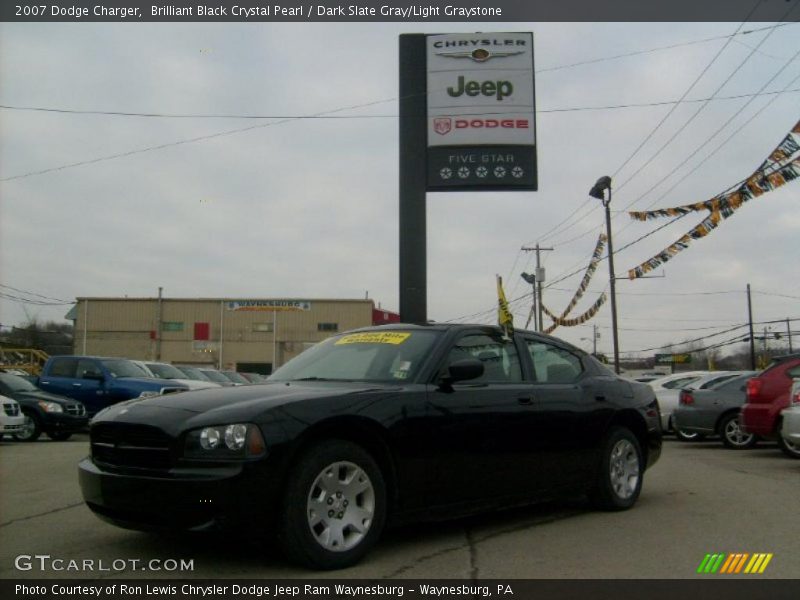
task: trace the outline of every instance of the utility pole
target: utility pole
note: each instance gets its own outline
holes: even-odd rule
[[[747,296],[748,314],[749,330],[750,354],[751,370],[756,371],[755,343],[753,327],[751,292],[750,285],[748,282],[747,287]]]
[[[161,361],[162,338],[163,308],[163,295],[162,297],[163,287],[158,287],[157,313],[156,336],[156,361]]]
[[[536,329],[538,331],[543,331],[542,289],[542,284],[545,278],[545,272],[541,265],[540,256],[540,252],[545,251],[553,251],[555,248],[548,248],[540,247],[538,241],[535,247],[522,247],[521,250],[526,252],[535,251],[536,253],[536,271],[535,275],[537,288],[536,293],[538,297],[538,325]]]
[[[597,354],[597,340],[598,336],[597,331],[597,325],[593,323],[593,355],[596,356]]]
[[[788,347],[790,355],[793,351],[792,340],[792,333],[789,319],[787,316],[786,321],[787,331]]]
[[[537,316],[537,304],[536,297],[537,299],[536,284],[536,275],[523,272],[521,276],[523,280],[530,284],[532,288],[532,303],[528,318],[525,325],[525,329],[528,329],[531,320],[533,319],[534,323],[534,331],[539,331]]]

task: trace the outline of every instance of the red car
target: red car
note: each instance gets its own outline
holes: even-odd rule
[[[798,449],[788,447],[780,435],[780,424],[781,411],[789,406],[790,400],[790,392],[794,378],[800,378],[800,353],[776,358],[773,363],[758,375],[748,381],[746,391],[747,401],[742,408],[740,417],[742,428],[748,433],[752,433],[765,438],[777,439],[780,447],[789,456],[798,457]]]

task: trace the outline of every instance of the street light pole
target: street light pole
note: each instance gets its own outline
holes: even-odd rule
[[[612,320],[612,334],[614,361],[614,369],[617,374],[620,374],[619,359],[619,351],[617,318],[615,277],[613,244],[611,224],[611,218],[610,205],[612,197],[611,184],[611,178],[608,176],[602,176],[595,184],[589,192],[590,196],[601,200],[605,210],[607,237],[610,286],[610,293]],[[608,191],[607,200],[603,192]]]

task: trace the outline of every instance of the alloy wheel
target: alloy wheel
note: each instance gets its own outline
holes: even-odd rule
[[[740,426],[738,418],[727,420],[723,432],[724,437],[729,441],[732,446],[739,447],[750,445],[754,437],[754,434],[748,434]]]
[[[638,454],[636,449],[632,443],[627,439],[621,439],[613,446],[610,456],[610,478],[611,486],[615,494],[621,499],[628,499],[636,492],[640,475],[640,468]]]
[[[353,462],[342,461],[330,464],[321,471],[310,488],[307,500],[307,523],[316,542],[324,549],[335,552],[345,552],[357,546],[367,534],[375,516],[376,496],[373,484],[365,470]]]

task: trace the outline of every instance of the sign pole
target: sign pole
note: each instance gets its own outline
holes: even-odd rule
[[[399,302],[401,321],[412,323],[425,323],[427,319],[426,174],[427,118],[426,44],[424,34],[404,34],[399,36],[399,94],[399,279],[400,283]]]

